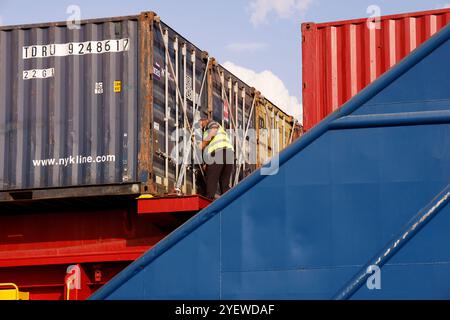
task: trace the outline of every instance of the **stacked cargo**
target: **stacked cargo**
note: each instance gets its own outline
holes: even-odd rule
[[[136,196],[143,194],[165,197],[179,186],[184,195],[196,194],[202,177],[195,154],[189,144],[194,125],[201,116],[213,119],[234,132],[234,144],[238,161],[232,183],[236,183],[260,166],[301,134],[301,127],[295,120],[220,65],[212,58],[165,24],[151,11],[135,16],[82,21],[78,29],[59,23],[5,27],[0,28],[0,176],[0,238],[0,282],[13,282],[30,294],[30,299],[63,299],[86,298],[128,264],[192,216],[195,212],[166,212],[149,215],[136,207]],[[79,278],[79,289],[72,281]],[[181,163],[186,154],[188,165]],[[256,117],[265,119],[258,125]],[[176,198],[167,198],[174,204]]]
[[[277,114],[281,114],[279,131],[294,127],[298,137],[299,128],[292,119],[250,87],[219,65],[216,61],[166,25],[152,12],[136,16],[84,21],[78,29],[70,29],[63,23],[8,27],[0,27],[0,63],[2,67],[0,77],[0,125],[5,129],[0,132],[0,141],[4,151],[0,160],[0,187],[2,201],[23,197],[21,190],[37,190],[27,195],[33,198],[51,198],[63,195],[124,194],[148,193],[160,195],[172,192],[183,169],[182,193],[188,194],[197,193],[198,169],[193,165],[184,166],[180,163],[186,147],[185,133],[190,133],[197,119],[206,116],[220,122],[228,129],[236,130],[255,129],[255,119],[260,109],[268,107]],[[247,174],[268,159],[259,157],[257,162],[251,160],[251,154],[256,152],[258,139],[253,143],[236,135],[236,149],[244,154],[242,164]],[[291,139],[282,138],[276,150],[282,150]],[[93,186],[108,185],[103,191],[75,186]],[[61,193],[61,186],[67,189]],[[193,155],[190,163],[195,163]]]

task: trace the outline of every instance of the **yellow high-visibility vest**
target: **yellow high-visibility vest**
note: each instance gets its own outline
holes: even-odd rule
[[[210,154],[215,151],[221,149],[230,149],[234,152],[234,149],[229,137],[225,130],[224,130],[222,126],[219,125],[219,127],[217,133],[210,142],[207,146],[207,153]],[[203,137],[203,139],[206,139],[208,135],[208,130],[205,130]]]

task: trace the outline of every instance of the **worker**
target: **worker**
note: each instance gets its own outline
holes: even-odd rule
[[[201,128],[203,132],[203,137],[200,143],[200,148],[203,152],[203,158],[206,164],[205,168],[206,174],[206,195],[208,198],[213,200],[217,191],[218,183],[220,186],[221,195],[230,189],[230,179],[233,171],[234,163],[234,150],[229,136],[222,126],[215,121],[210,120],[206,118],[202,118],[199,122]]]

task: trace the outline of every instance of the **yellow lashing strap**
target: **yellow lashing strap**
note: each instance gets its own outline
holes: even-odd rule
[[[20,292],[18,287],[16,284],[12,283],[0,283],[0,300],[29,300],[29,293],[27,292]]]

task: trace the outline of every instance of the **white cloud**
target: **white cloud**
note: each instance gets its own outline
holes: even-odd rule
[[[249,6],[251,12],[251,16],[250,20],[254,26],[260,25],[261,23],[265,22],[268,15],[271,11],[275,11],[279,17],[283,18],[287,18],[291,17],[294,13],[298,12],[303,13],[307,10],[312,2],[312,0],[253,0]]]
[[[302,107],[296,96],[291,96],[288,90],[281,79],[270,71],[266,70],[258,73],[250,69],[239,66],[231,62],[227,61],[222,65],[227,69],[249,85],[254,87],[264,95],[268,99],[286,113],[295,117],[302,123]]]
[[[238,52],[253,52],[264,49],[268,47],[268,43],[254,42],[246,42],[244,43],[231,43],[226,46],[227,49],[231,51]]]
[[[450,3],[447,3],[443,5],[442,4],[441,8],[450,8]]]

